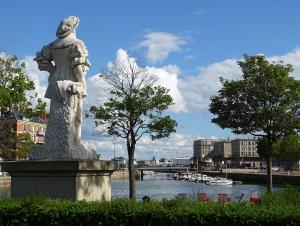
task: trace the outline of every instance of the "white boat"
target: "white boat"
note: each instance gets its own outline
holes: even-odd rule
[[[233,183],[233,181],[229,179],[223,178],[216,178],[212,180],[206,182],[207,185],[217,186],[232,185]]]

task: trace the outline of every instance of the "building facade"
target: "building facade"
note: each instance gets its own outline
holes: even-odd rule
[[[10,131],[11,133],[18,134],[28,133],[34,143],[40,144],[44,143],[44,140],[46,128],[46,124],[26,120],[9,119],[5,121],[5,123],[4,127]]]
[[[194,161],[197,160],[202,163],[207,162],[209,162],[211,159],[211,153],[214,147],[214,143],[215,143],[221,140],[215,139],[198,139],[200,140],[195,140],[193,146],[193,157]]]
[[[232,145],[231,141],[219,141],[214,143],[214,147],[212,153],[212,154],[214,158],[223,160],[226,159],[231,159],[232,155]]]
[[[238,139],[230,140],[206,139],[194,140],[194,146],[193,161],[195,165],[205,166],[226,167],[249,167],[262,168],[262,160],[257,151],[257,140],[253,139]],[[212,164],[209,163],[212,162]]]
[[[172,164],[172,165],[177,166],[190,166],[191,164],[191,158],[171,158],[171,160],[170,160]]]
[[[32,141],[37,144],[41,144],[44,143],[44,140],[46,128],[46,124],[38,118],[34,119],[35,120],[30,120],[24,117],[22,114],[14,112],[11,112],[7,113],[1,113],[0,118],[0,125],[1,129],[0,138],[0,142],[3,143],[7,142],[8,139],[14,136],[16,136],[20,134],[29,134]]]
[[[238,166],[251,167],[255,167],[259,168],[262,166],[261,161],[261,159],[257,151],[257,140],[253,139],[236,139],[231,141],[232,145],[232,159],[235,165]]]

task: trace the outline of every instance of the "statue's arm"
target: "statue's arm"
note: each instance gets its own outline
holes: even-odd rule
[[[37,62],[39,70],[44,71],[48,71],[51,75],[54,69],[54,66],[52,62],[53,60],[51,55],[50,48],[49,46],[44,46],[40,52],[37,52],[36,57],[33,59]]]
[[[75,44],[74,43],[72,50],[71,56],[72,60],[72,65],[73,71],[75,75],[77,82],[80,82],[82,85],[82,92],[78,92],[83,96],[86,96],[86,82],[85,80],[86,74],[90,66],[90,63],[87,58],[88,56],[88,52],[83,42],[79,42]]]
[[[88,51],[83,42],[78,42],[73,46],[72,53],[72,67],[73,67],[75,71],[79,72],[84,75],[86,74],[90,66],[90,63],[88,59],[87,60],[88,55]]]

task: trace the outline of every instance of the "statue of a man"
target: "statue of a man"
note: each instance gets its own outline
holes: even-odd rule
[[[49,44],[43,47],[41,51],[37,53],[35,60],[40,70],[49,72],[49,83],[44,97],[51,99],[50,110],[50,115],[48,121],[44,144],[33,149],[30,154],[31,159],[96,159],[96,153],[86,150],[80,142],[81,134],[82,110],[82,101],[86,94],[86,88],[85,77],[90,65],[87,58],[88,52],[83,42],[76,37],[76,29],[79,23],[79,17],[71,16],[62,20],[57,29],[56,33],[57,39]]]

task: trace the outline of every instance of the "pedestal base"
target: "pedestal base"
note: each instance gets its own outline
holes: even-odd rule
[[[23,161],[2,162],[2,170],[8,172],[11,177],[11,197],[15,198],[31,196],[41,196],[53,198],[58,198],[75,200],[98,201],[107,201],[111,200],[111,174],[117,169],[117,165],[112,162],[96,160],[64,160],[60,161],[54,160],[42,160],[34,161],[29,160]]]

